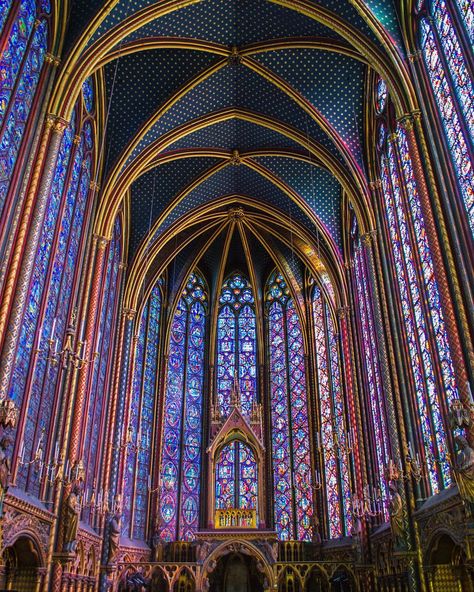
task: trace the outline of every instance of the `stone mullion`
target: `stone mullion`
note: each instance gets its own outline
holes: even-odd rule
[[[470,364],[474,363],[472,343],[467,344],[464,339],[462,345],[458,329],[456,312],[463,311],[463,304],[459,302],[460,294],[456,271],[450,247],[443,216],[436,191],[430,196],[425,178],[424,168],[418,145],[413,119],[417,122],[418,137],[423,137],[419,113],[415,117],[409,116],[402,118],[401,125],[405,128],[408,147],[413,166],[415,180],[418,190],[425,227],[439,289],[441,304],[443,310],[453,364],[461,400],[466,406],[470,404],[467,385],[468,378],[463,348],[466,353]],[[443,241],[443,251],[446,257],[452,283],[455,287],[456,311],[453,305],[445,264],[438,235],[438,231],[432,207],[433,201],[436,211],[436,217]],[[469,433],[471,444],[474,440],[474,434],[472,428]]]
[[[2,360],[0,366],[0,398],[4,398],[7,394],[9,380],[14,358],[22,320],[39,239],[45,215],[59,151],[64,131],[67,123],[63,120],[49,115],[46,120],[31,184],[25,203],[21,224],[17,234],[15,247],[5,285],[0,311],[0,341],[3,340]]]
[[[373,300],[374,322],[376,330],[378,347],[380,355],[380,362],[383,385],[386,395],[385,400],[390,434],[394,436],[400,432],[402,439],[402,448],[397,437],[391,437],[391,444],[393,459],[397,466],[408,453],[406,446],[406,437],[404,437],[403,422],[397,422],[397,413],[395,405],[394,391],[392,389],[392,385],[385,333],[388,328],[383,322],[383,303],[381,302],[379,289],[377,281],[377,277],[380,270],[378,264],[378,254],[373,233],[368,233],[362,237],[364,245],[369,276],[374,296]],[[415,560],[417,546],[412,537],[413,531],[411,527],[413,522],[410,509],[414,511],[414,496],[410,479],[405,490],[404,486],[398,488],[403,504],[403,516],[404,528],[406,533],[405,542],[407,546],[407,558],[409,587],[412,592],[418,591],[418,580],[421,570],[416,569]]]

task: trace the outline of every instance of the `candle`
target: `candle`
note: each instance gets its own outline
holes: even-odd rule
[[[57,318],[55,317],[53,320],[51,331],[51,339],[54,339],[54,336],[57,322]]]
[[[79,336],[80,341],[83,341],[84,337],[85,323],[85,319],[83,318],[81,322]]]

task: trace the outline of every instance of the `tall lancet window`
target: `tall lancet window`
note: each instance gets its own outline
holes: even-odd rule
[[[458,396],[453,367],[441,303],[417,188],[405,133],[400,127],[388,143],[385,125],[381,122],[379,131],[380,163],[380,172],[386,220],[403,318],[414,385],[421,433],[420,438],[427,466],[431,488],[434,493],[450,484],[451,480],[447,458],[446,437],[441,408],[444,403],[448,404]],[[414,454],[414,443],[410,443]]]
[[[313,496],[308,411],[304,342],[300,320],[288,287],[282,275],[274,271],[268,282],[266,293],[266,304],[269,357],[272,440],[272,456],[274,487],[274,523],[280,540],[311,540],[311,518],[313,511]]]
[[[219,309],[217,325],[217,393],[219,408],[222,415],[227,416],[230,409],[232,389],[235,375],[238,375],[240,391],[242,412],[247,415],[251,414],[252,405],[257,399],[256,321],[253,290],[247,279],[241,273],[234,273],[223,284],[219,300]]]
[[[446,141],[452,161],[467,214],[467,220],[474,235],[474,161],[472,156],[474,148],[474,88],[465,53],[471,50],[463,47],[461,31],[464,24],[470,37],[470,44],[474,43],[474,13],[472,2],[460,0],[456,2],[448,2],[444,0],[428,0],[425,4],[431,18],[422,17],[420,23],[420,41],[426,69],[445,134]]]
[[[146,522],[149,497],[148,492],[149,476],[151,472],[150,461],[153,442],[153,418],[158,377],[158,363],[161,305],[161,290],[158,282],[153,288],[143,310],[141,317],[136,347],[129,424],[135,446],[127,452],[124,481],[124,509],[123,532],[131,538],[144,539],[146,532]]]
[[[2,217],[7,200],[10,183],[12,179],[33,103],[38,88],[48,43],[48,17],[50,10],[49,2],[30,0],[13,1],[3,1],[0,6],[0,29],[7,27],[2,33],[2,50],[0,56],[1,83],[0,88],[0,217]]]
[[[71,318],[74,298],[78,287],[77,280],[79,273],[81,247],[86,239],[84,228],[90,212],[91,196],[90,186],[93,168],[95,142],[91,115],[85,110],[83,101],[79,101],[69,126],[65,131],[59,151],[54,178],[48,200],[27,295],[8,395],[22,406],[21,413],[24,418],[24,434],[21,458],[27,462],[40,443],[44,453],[51,455],[51,443],[46,447],[50,431],[54,405],[59,395],[60,381],[60,365],[52,363],[46,350],[50,341],[53,350],[62,348],[68,324]],[[35,494],[39,494],[40,474],[25,464],[18,473],[17,484]]]
[[[348,449],[348,432],[345,419],[345,405],[341,382],[340,351],[333,316],[329,305],[320,287],[316,285],[313,290],[312,299],[316,362],[320,425],[321,429],[317,437],[317,447],[321,454],[322,468],[330,538],[336,538],[350,534],[352,526],[352,515],[350,491],[350,479]]]
[[[163,419],[163,432],[160,472],[160,498],[159,502],[161,526],[161,538],[166,541],[179,540],[191,540],[198,527],[200,494],[204,360],[206,321],[208,302],[207,291],[203,280],[198,274],[192,274],[188,279],[186,286],[178,303],[171,327],[168,348],[168,358]]]
[[[390,457],[390,443],[387,425],[387,418],[377,342],[373,305],[376,296],[373,292],[368,273],[366,258],[363,245],[359,236],[355,235],[353,260],[354,264],[356,301],[358,309],[358,318],[360,327],[363,371],[368,393],[366,400],[367,412],[370,418],[370,435],[367,433],[368,439],[372,444],[372,452],[375,459],[375,476],[377,484],[386,499],[388,495],[385,476],[385,470],[388,465]],[[386,507],[383,507],[384,519],[388,518]]]

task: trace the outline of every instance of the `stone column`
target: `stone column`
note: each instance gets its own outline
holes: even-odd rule
[[[0,367],[0,400],[6,396],[12,366],[28,291],[39,239],[45,215],[58,155],[63,135],[68,122],[48,114],[38,152],[37,161],[33,174],[30,189],[25,201],[23,216],[17,235],[15,247],[6,279],[2,301],[0,305],[0,342],[3,346]]]

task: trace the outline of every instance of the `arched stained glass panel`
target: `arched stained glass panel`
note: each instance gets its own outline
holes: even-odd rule
[[[474,8],[473,4],[471,0],[456,0],[456,2],[465,25],[470,40],[474,45]]]
[[[190,540],[198,527],[202,434],[202,412],[203,404],[202,397],[204,358],[205,310],[200,300],[192,303],[190,311],[190,318],[188,322],[188,355],[186,373],[185,414],[183,437],[184,446],[183,457],[183,471],[181,493],[181,517],[179,539]]]
[[[294,302],[289,295],[289,290],[282,275],[275,272],[270,278],[267,287],[268,335],[270,370],[271,418],[272,428],[272,458],[274,481],[274,515],[276,532],[281,540],[311,540],[311,517],[313,513],[313,498],[308,415],[308,403],[306,391],[306,374],[303,337],[299,318]]]
[[[2,83],[0,87],[0,215],[3,210],[13,172],[22,141],[28,118],[39,80],[47,47],[48,26],[46,21],[42,20],[37,27],[33,28],[35,13],[35,1],[22,1],[17,18],[11,30],[7,45],[0,59],[0,71],[2,75]]]
[[[21,407],[25,393],[26,382],[29,374],[30,363],[44,291],[47,286],[47,275],[57,222],[61,208],[63,194],[71,151],[73,134],[73,128],[67,128],[60,149],[56,169],[55,180],[48,201],[29,289],[26,307],[23,317],[9,391],[9,396]],[[34,446],[41,434],[35,434],[33,422],[30,427],[26,427],[24,435],[24,446],[25,460],[30,458]],[[37,417],[39,406],[39,399],[33,398],[25,403],[29,406],[27,416]],[[43,348],[46,340],[51,339],[52,319],[50,323],[43,324],[40,342]],[[21,487],[25,487],[28,470],[24,466],[18,473],[17,484]]]
[[[468,141],[466,137],[451,89],[453,84],[464,117],[467,128],[474,138],[474,91],[472,82],[467,71],[465,61],[455,32],[448,16],[444,2],[437,2],[435,12],[435,18],[450,71],[450,76],[446,71],[441,58],[434,30],[427,19],[421,20],[421,44],[426,67],[445,132],[446,138],[467,213],[467,218],[472,232],[474,233],[474,169]]]
[[[207,296],[202,278],[195,274],[191,274],[178,304],[171,327],[168,355],[161,466],[160,515],[162,526],[160,536],[165,541],[192,539],[198,526],[201,474],[203,369]]]
[[[313,317],[315,336],[316,363],[319,395],[321,432],[319,445],[321,445],[324,470],[324,477],[329,524],[329,538],[337,538],[343,535],[343,525],[338,477],[338,459],[333,445],[334,437],[332,415],[332,401],[330,381],[330,363],[328,358],[327,341],[325,322],[324,304],[321,291],[316,285],[313,292]]]
[[[257,509],[257,489],[258,483],[257,466],[254,451],[242,441],[234,440],[222,448],[218,454],[215,470],[216,474],[215,484],[216,509]]]
[[[384,498],[388,498],[388,494],[384,472],[389,462],[390,457],[389,446],[389,438],[380,369],[377,346],[377,342],[371,303],[371,294],[366,264],[364,256],[363,247],[359,244],[355,251],[354,262],[356,289],[362,337],[362,347],[363,359],[369,393],[368,403],[375,443],[375,454],[377,462],[378,483]],[[388,519],[387,510],[384,506],[382,510],[385,519]]]
[[[272,454],[274,479],[275,523],[280,540],[289,540],[294,538],[294,532],[292,502],[292,484],[289,415],[287,391],[288,380],[284,334],[284,321],[283,306],[276,300],[270,306],[268,315],[269,329],[270,388],[271,392],[272,432]]]
[[[102,450],[103,434],[97,427],[104,423],[108,407],[107,403],[110,381],[111,356],[119,291],[118,283],[120,266],[122,259],[120,218],[118,216],[114,224],[113,236],[108,248],[107,263],[105,268],[101,304],[101,309],[96,328],[96,340],[92,350],[98,354],[94,367],[93,379],[88,407],[86,433],[83,449],[86,469],[86,485],[92,490],[97,482],[97,469],[99,465]],[[88,509],[83,509],[83,520],[87,519]]]
[[[219,314],[217,328],[217,385],[218,401],[221,412],[225,415],[229,413],[232,388],[234,378],[236,351],[235,347],[236,335],[236,321],[234,313],[232,309],[229,305],[224,305]]]
[[[438,455],[445,458],[445,434],[440,411],[432,354],[429,342],[428,330],[417,272],[410,235],[408,221],[402,199],[402,192],[395,151],[393,143],[388,144],[388,158],[381,156],[381,176],[387,220],[390,235],[406,333],[409,345],[408,349],[416,388],[417,401],[422,434],[425,444],[427,462],[432,490],[436,493],[440,487],[438,472],[434,460]],[[445,462],[441,469],[444,485],[448,485],[451,479]],[[419,228],[418,234],[425,231]]]
[[[215,493],[216,501],[216,509],[222,509],[233,508],[235,504],[236,487],[235,472],[235,465],[236,455],[235,450],[236,446],[236,442],[234,441],[222,448],[217,459],[216,466],[216,489]]]
[[[330,363],[332,386],[332,419],[334,428],[341,451],[339,455],[339,474],[345,530],[346,534],[352,533],[352,514],[348,455],[344,451],[347,447],[347,432],[344,419],[345,408],[341,382],[341,376],[340,359],[338,345],[338,339],[330,309],[326,303],[326,320],[328,339],[328,351]]]
[[[221,414],[226,417],[229,413],[232,390],[234,382],[234,374],[238,374],[242,410],[244,414],[249,415],[252,407],[252,403],[257,400],[256,320],[255,316],[253,291],[248,281],[241,273],[234,273],[223,284],[219,300],[218,328],[217,333],[217,395]]]

